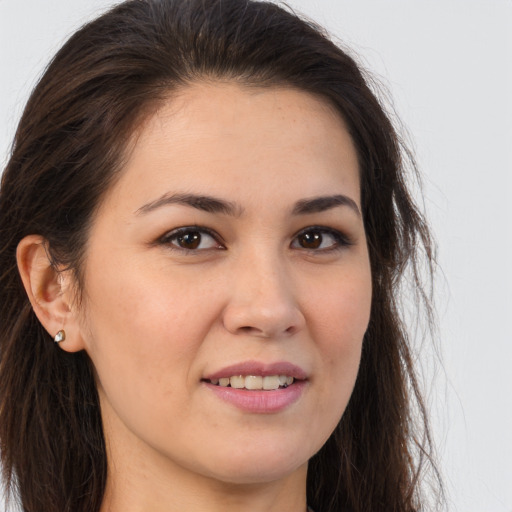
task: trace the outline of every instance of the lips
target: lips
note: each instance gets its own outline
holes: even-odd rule
[[[206,387],[212,391],[217,397],[226,402],[245,412],[265,414],[276,413],[288,408],[301,397],[307,383],[307,373],[301,368],[291,363],[285,362],[267,364],[251,361],[227,367],[206,376],[202,380]]]

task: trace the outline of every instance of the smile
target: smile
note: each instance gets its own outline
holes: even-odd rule
[[[229,387],[237,389],[258,390],[274,390],[287,388],[289,386],[296,380],[293,377],[285,375],[271,375],[267,376],[249,375],[245,376],[241,375],[235,375],[230,377],[224,377],[217,379],[209,379],[208,382],[216,386],[225,387]]]
[[[255,414],[273,414],[283,411],[299,400],[309,385],[309,373],[301,367],[286,361],[274,362],[262,362],[252,360],[237,363],[203,376],[202,381],[203,385],[220,400],[245,412]]]

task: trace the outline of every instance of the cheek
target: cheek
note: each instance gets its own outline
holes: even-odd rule
[[[180,437],[180,424],[189,424],[188,418],[193,416],[193,391],[197,385],[197,361],[203,345],[203,340],[215,317],[213,292],[198,293],[193,287],[189,287],[176,276],[168,276],[160,269],[150,272],[132,268],[130,277],[120,270],[112,269],[101,279],[90,279],[84,313],[87,350],[96,370],[99,391],[102,398],[102,414],[106,422],[116,422],[116,432],[130,431],[138,438],[166,446],[165,441],[169,436]]]
[[[95,336],[95,338],[105,340],[117,340],[125,349],[140,350],[141,354],[145,353],[150,346],[154,349],[168,347],[170,342],[179,351],[180,345],[190,346],[188,332],[194,332],[201,329],[201,321],[198,312],[204,309],[209,303],[206,297],[207,293],[199,293],[190,283],[190,279],[180,277],[180,273],[170,273],[168,268],[161,268],[161,264],[150,268],[137,262],[122,262],[114,268],[110,265],[101,277],[93,275],[86,283],[87,295],[88,299],[84,316],[87,322],[108,336]]]
[[[143,399],[158,402],[158,395],[168,398],[178,386],[185,386],[193,375],[189,372],[191,363],[200,347],[209,323],[208,304],[211,310],[212,301],[207,301],[208,293],[200,294],[188,288],[175,277],[167,280],[161,271],[149,272],[132,266],[129,278],[121,269],[110,269],[101,280],[93,277],[86,283],[88,293],[83,316],[87,350],[94,364],[101,385],[109,395],[118,396],[131,390],[133,396],[141,395],[149,389],[153,391]]]
[[[361,264],[332,275],[310,300],[311,325],[320,332],[315,337],[322,348],[322,353],[326,355],[327,360],[332,359],[332,364],[343,364],[342,357],[333,357],[349,353],[354,350],[359,351],[364,334],[368,326],[371,306],[372,291],[371,282],[371,271],[363,259]]]
[[[363,268],[361,272],[354,272],[331,281],[331,285],[317,299],[312,307],[312,315],[316,319],[310,323],[321,360],[319,364],[321,370],[315,383],[321,389],[319,406],[325,413],[325,417],[329,419],[327,437],[338,422],[346,407],[353,389],[359,368],[363,338],[368,326],[371,304],[371,278],[369,269]]]

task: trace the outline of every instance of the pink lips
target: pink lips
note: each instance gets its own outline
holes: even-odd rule
[[[206,376],[203,380],[204,385],[209,389],[219,398],[246,412],[268,414],[280,412],[299,400],[307,384],[307,375],[305,371],[296,365],[286,362],[281,362],[269,364],[264,364],[252,361],[242,363],[227,367]],[[228,377],[236,375],[253,375],[260,376],[285,375],[293,377],[295,381],[289,387],[267,391],[240,389],[218,386],[206,381]]]

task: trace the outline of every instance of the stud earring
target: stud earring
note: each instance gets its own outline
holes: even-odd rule
[[[64,330],[59,330],[55,336],[54,338],[54,342],[57,343],[63,342],[66,338],[66,335]]]

